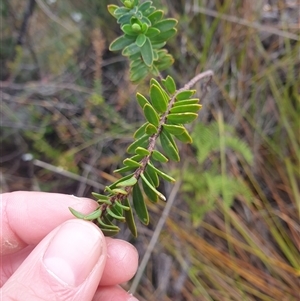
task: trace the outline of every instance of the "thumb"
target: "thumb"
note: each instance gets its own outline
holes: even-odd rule
[[[59,301],[71,300],[73,301],[92,300],[100,281],[105,264],[107,254],[105,240],[101,231],[94,224],[84,221],[75,219],[67,221],[51,232],[43,239],[9,279],[2,288],[1,296],[6,300],[10,300],[19,301],[23,300],[40,301]]]

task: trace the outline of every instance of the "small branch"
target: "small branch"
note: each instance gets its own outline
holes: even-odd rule
[[[141,161],[141,165],[134,173],[134,177],[138,180],[143,172],[144,172],[150,160],[152,153],[155,148],[156,142],[162,130],[163,126],[166,122],[167,117],[174,103],[175,103],[176,97],[179,93],[186,90],[190,90],[195,84],[206,77],[210,77],[210,81],[214,73],[210,69],[197,75],[181,88],[174,94],[169,102],[166,112],[162,115],[160,119],[157,133],[153,134],[149,139],[149,143],[147,149],[149,151],[149,155],[145,156]],[[110,200],[113,205],[117,201],[124,201],[128,196],[131,192],[133,186],[128,186],[124,189],[127,193],[126,195],[122,194],[117,194],[112,196]],[[107,208],[112,206],[104,203],[99,207],[102,212],[101,216],[105,215]]]

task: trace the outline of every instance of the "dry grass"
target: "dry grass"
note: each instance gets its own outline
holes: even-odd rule
[[[187,204],[195,203],[199,208],[208,201],[208,192],[182,190],[176,193],[173,207],[154,247],[142,277],[138,279],[137,296],[142,300],[180,301],[205,300],[230,300],[299,301],[300,249],[299,137],[300,37],[297,1],[271,1],[272,6],[267,6],[266,1],[199,1],[158,1],[154,4],[162,3],[170,15],[179,19],[179,35],[169,44],[170,51],[176,58],[176,65],[169,71],[181,86],[198,72],[213,68],[215,76],[209,92],[202,101],[203,107],[198,121],[208,126],[214,122],[218,123],[220,148],[211,152],[203,163],[196,159],[199,150],[192,146],[182,148],[182,165],[169,165],[170,172],[180,174],[189,173],[195,181],[201,183],[203,172],[245,183],[251,199],[242,194],[236,196],[231,206],[225,203],[226,186],[215,198],[213,207],[198,224],[192,223],[191,216],[198,213]],[[31,22],[26,44],[11,57],[0,56],[8,68],[1,84],[1,95],[3,102],[1,109],[1,190],[8,191],[28,188],[90,196],[90,192],[99,190],[116,177],[112,173],[124,156],[124,151],[141,116],[133,100],[135,89],[128,81],[126,62],[118,55],[108,56],[104,49],[116,34],[110,17],[104,14],[105,1],[97,4],[90,0],[88,6],[68,1],[48,7],[59,19],[47,19],[42,8],[37,9]],[[151,225],[147,228],[139,226],[140,237],[132,242],[137,246],[142,259],[164,209],[163,203],[156,206],[149,204],[151,212]],[[252,164],[243,159],[240,154],[226,147],[221,134],[229,126],[233,131],[233,135],[245,143],[253,155]],[[15,12],[7,18],[9,27],[4,30],[4,37],[15,36],[21,23],[24,6],[12,0],[9,9]],[[74,24],[69,11],[83,11],[83,22]],[[28,151],[39,161],[23,162],[22,155]],[[166,184],[163,188],[168,196],[173,189]],[[75,174],[62,174],[60,166]],[[132,240],[125,229],[121,237]],[[73,27],[73,32],[62,27],[60,23]],[[197,88],[201,97],[201,84]],[[40,161],[45,161],[53,165],[45,165]]]

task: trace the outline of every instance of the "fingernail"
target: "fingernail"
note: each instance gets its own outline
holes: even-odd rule
[[[99,260],[103,249],[103,243],[100,232],[92,225],[83,221],[75,220],[77,221],[69,221],[62,225],[51,241],[44,255],[43,261],[46,268],[50,274],[66,284],[75,287],[83,283]]]

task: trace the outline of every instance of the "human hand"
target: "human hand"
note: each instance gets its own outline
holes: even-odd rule
[[[1,230],[0,235],[0,261],[1,265],[0,282],[0,292],[1,300],[10,301],[91,301],[138,301],[122,289],[118,284],[128,281],[136,272],[138,261],[137,250],[130,244],[121,240],[104,237],[102,233],[95,225],[90,222],[75,219],[69,211],[68,206],[84,213],[88,213],[94,210],[97,205],[93,200],[60,194],[36,192],[13,192],[0,195]]]

